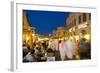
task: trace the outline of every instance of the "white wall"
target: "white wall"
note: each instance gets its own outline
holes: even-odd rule
[[[10,1],[12,0],[1,0],[0,3],[0,73],[5,73],[3,72],[8,73],[12,72],[9,70],[10,66],[10,55],[11,57],[10,52],[10,27],[11,29],[10,24],[11,26],[10,21],[10,16],[11,18],[10,9]],[[43,71],[45,70],[41,71],[39,70],[36,72],[41,73],[39,72],[43,73],[41,72],[45,73],[49,72],[50,73],[52,72],[55,73],[53,72],[58,73],[64,73],[62,72],[66,73],[64,72],[69,73],[88,73],[86,72],[91,73],[99,73],[100,63],[99,64],[100,60],[100,56],[99,58],[100,54],[99,52],[100,50],[99,45],[100,41],[99,36],[100,38],[100,32],[99,34],[100,30],[99,26],[100,28],[100,23],[99,18],[100,20],[100,13],[99,15],[100,11],[100,7],[99,2],[100,4],[99,0],[31,0],[37,3],[41,3],[46,4],[44,3],[48,4],[46,3],[51,4],[56,4],[67,5],[84,6],[88,7],[89,6],[96,7],[98,12],[97,12],[98,14],[97,15],[98,23],[96,24],[97,30],[97,32],[96,32],[98,36],[97,35],[98,39],[97,37],[98,42],[97,40],[97,45],[96,45],[98,48],[98,53],[97,51],[98,55],[98,63],[97,67],[88,67],[68,68],[61,69],[51,70],[47,70]]]

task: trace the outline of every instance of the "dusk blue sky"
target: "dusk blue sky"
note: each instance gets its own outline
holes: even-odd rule
[[[52,31],[57,29],[57,27],[66,27],[66,18],[68,17],[69,13],[67,12],[62,12],[48,11],[42,11],[28,10],[24,10],[25,13],[26,11],[28,18],[28,20],[31,25],[31,26],[36,28],[36,33],[46,35],[48,36],[51,32],[52,34]]]

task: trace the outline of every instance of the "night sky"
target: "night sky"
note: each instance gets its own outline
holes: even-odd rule
[[[68,17],[69,13],[67,12],[61,12],[47,11],[42,11],[28,10],[23,10],[23,12],[26,12],[28,17],[28,20],[31,25],[31,26],[36,28],[36,33],[48,36],[51,32],[52,34],[52,31],[57,29],[57,27],[66,27],[66,18]]]

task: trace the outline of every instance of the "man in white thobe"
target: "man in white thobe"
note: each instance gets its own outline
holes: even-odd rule
[[[69,59],[73,59],[73,56],[76,54],[75,45],[74,41],[73,41],[69,39],[69,41],[68,39],[66,43],[67,49],[66,50],[68,60]]]

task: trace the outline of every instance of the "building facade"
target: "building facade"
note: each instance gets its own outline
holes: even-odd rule
[[[52,35],[54,38],[61,39],[65,39],[66,35],[67,37],[67,32],[66,27],[58,27],[54,32],[53,30]]]
[[[35,32],[35,28],[31,27],[31,25],[29,23],[27,15],[24,11],[23,14],[23,44],[26,43],[28,43],[31,49],[32,47],[32,43],[34,39],[33,39]]]
[[[66,21],[66,24],[68,32],[71,36],[78,36],[77,40],[78,40],[85,36],[85,35],[89,35],[86,37],[89,41],[90,40],[91,34],[91,14],[89,13],[83,13],[75,12],[71,12],[68,17]]]

